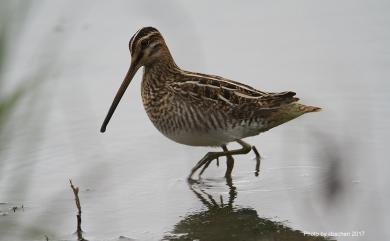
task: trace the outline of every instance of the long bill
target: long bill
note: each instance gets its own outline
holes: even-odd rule
[[[105,118],[100,130],[100,132],[104,133],[109,122],[112,116],[122,97],[130,83],[133,78],[139,67],[138,64],[132,61],[129,69],[119,89],[118,90],[116,95]]]

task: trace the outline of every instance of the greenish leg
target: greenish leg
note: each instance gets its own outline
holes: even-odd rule
[[[261,157],[258,151],[255,146],[252,146],[252,149],[256,156],[256,163],[255,172],[255,176],[258,176],[259,174],[260,169]]]
[[[227,164],[226,162],[227,168],[225,174],[225,178],[231,178],[231,174],[234,166],[234,160],[232,156],[233,155],[228,154],[227,156],[226,154]],[[227,153],[228,151],[227,147],[225,146],[227,145],[222,145],[223,150]]]
[[[227,150],[227,148],[222,152],[209,152],[193,167],[189,176],[188,179],[191,180],[193,175],[197,170],[203,166],[205,166],[201,172],[200,175],[206,169],[211,162],[213,160],[217,158],[222,156],[226,156],[230,155],[231,156],[236,155],[245,154],[249,153],[252,149],[251,145],[241,140],[237,140],[237,144],[238,142],[242,147],[241,149],[231,150],[232,151]]]
[[[234,160],[232,156],[230,155],[226,155],[227,159],[227,168],[226,172],[225,177],[230,176],[234,165]],[[200,177],[203,173],[208,167],[213,160],[209,160],[203,167],[199,174]],[[225,151],[223,152],[228,152],[226,145],[222,145],[221,148]],[[216,158],[217,164],[218,167],[219,165],[219,157]],[[228,174],[229,172],[229,176]]]

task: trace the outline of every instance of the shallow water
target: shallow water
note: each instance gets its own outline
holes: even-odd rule
[[[83,236],[90,240],[304,240],[303,232],[337,233],[336,240],[389,240],[389,188],[387,142],[390,130],[387,120],[389,116],[390,64],[389,43],[390,5],[385,1],[330,1],[266,2],[241,4],[179,1],[161,2],[69,2],[37,1],[26,7],[10,1],[5,3],[0,26],[7,26],[7,51],[1,58],[0,92],[1,96],[0,141],[0,240],[45,240],[45,235],[51,240],[76,240],[76,208],[68,179],[80,188]],[[137,74],[104,134],[99,133],[100,125],[130,62],[127,42],[135,31],[146,25],[156,26],[164,35],[178,64],[186,69],[219,75],[244,82],[258,88],[273,91],[295,90],[304,103],[323,107],[323,112],[308,114],[259,136],[246,139],[250,143],[257,146],[262,156],[259,177],[255,176],[255,161],[253,153],[236,158],[232,182],[223,178],[225,167],[223,158],[218,168],[214,162],[197,183],[188,183],[186,178],[191,168],[210,148],[196,148],[180,145],[165,138],[151,124],[143,109],[140,96],[141,71]]]

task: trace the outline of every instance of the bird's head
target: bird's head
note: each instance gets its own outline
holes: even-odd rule
[[[129,44],[129,48],[131,55],[132,65],[138,66],[138,68],[142,66],[151,64],[161,58],[166,54],[167,48],[164,40],[162,36],[159,31],[155,28],[151,27],[144,27],[139,30],[134,34],[130,40]]]
[[[159,31],[155,28],[151,27],[144,27],[139,30],[134,34],[130,40],[129,44],[129,48],[131,55],[131,62],[130,67],[113,101],[111,106],[101,127],[100,131],[105,132],[107,124],[108,124],[114,112],[122,97],[134,76],[139,68],[143,66],[147,66],[152,64],[159,60],[163,61],[163,58],[166,57],[171,58],[169,51],[162,36]]]

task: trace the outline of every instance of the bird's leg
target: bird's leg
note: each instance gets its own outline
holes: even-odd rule
[[[256,159],[261,159],[261,157],[256,147],[254,146],[252,146],[252,149],[256,156]]]
[[[206,165],[205,166],[202,171],[203,172],[208,166],[211,162],[213,160],[218,157],[220,156],[218,154],[221,152],[208,152],[192,169],[190,174],[188,178],[190,180],[192,176],[198,169],[204,165]]]
[[[234,155],[247,154],[251,149],[251,145],[241,140],[237,140],[237,144],[238,143],[243,147],[240,149],[232,150],[228,151],[218,152],[209,152],[193,167],[189,176],[188,179],[191,180],[194,173],[201,167],[210,163],[210,162],[218,157],[230,155]]]
[[[225,174],[225,178],[231,178],[231,174],[234,166],[234,160],[232,156],[233,155],[227,154],[226,157],[227,161],[226,166],[227,164],[227,168]],[[222,147],[224,151],[224,152],[228,152],[228,150],[226,146],[227,145],[222,145]]]
[[[208,159],[208,162],[204,164],[204,165],[201,171],[200,170],[199,176],[201,176],[206,169],[207,169],[210,164],[214,159],[210,159],[209,161]],[[219,165],[219,157],[216,158],[217,162],[217,165]]]
[[[211,159],[205,164],[204,165],[202,169],[199,173],[199,176],[201,176],[205,170],[209,167],[210,163],[214,160],[212,159]],[[222,148],[225,152],[229,150],[226,147],[226,145],[223,145],[221,146]],[[216,158],[217,162],[217,166],[219,166],[219,157]],[[233,159],[233,163],[232,165],[234,165],[234,161]],[[233,171],[233,166],[231,168]],[[228,158],[227,155],[226,158]],[[232,159],[234,158],[230,158]],[[228,159],[227,161],[229,161]]]
[[[255,172],[255,176],[258,176],[259,174],[260,169],[261,157],[258,151],[255,146],[252,146],[252,149],[256,156],[256,163]]]

